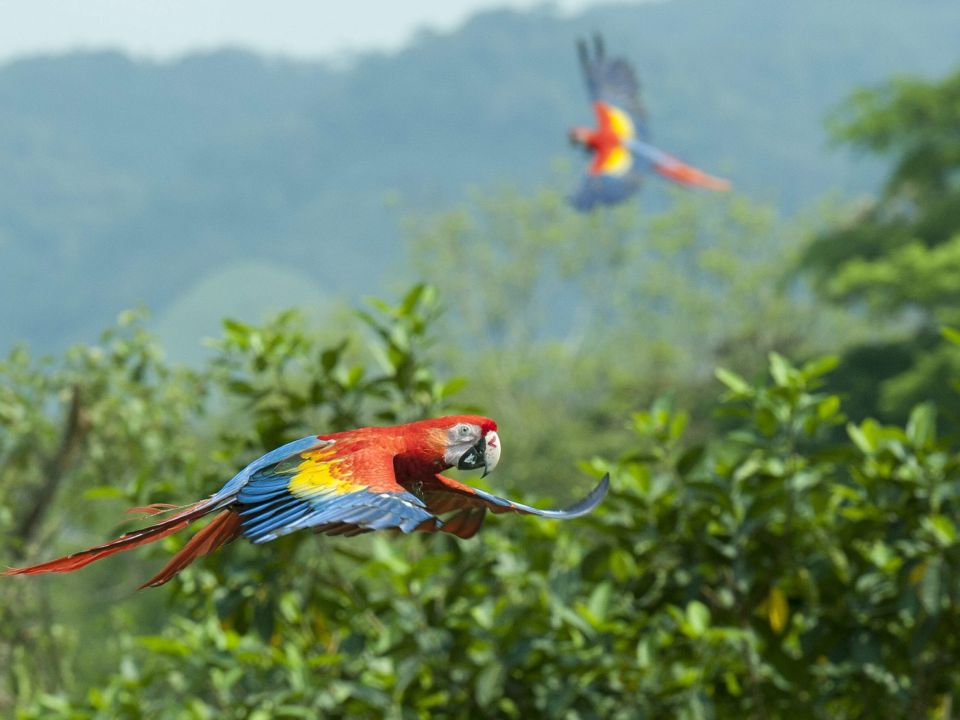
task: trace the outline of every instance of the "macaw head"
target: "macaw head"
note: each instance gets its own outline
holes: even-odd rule
[[[484,468],[483,477],[495,468],[500,458],[501,448],[496,423],[489,419],[476,416],[460,416],[449,418],[456,421],[446,428],[446,440],[444,454],[444,462],[453,467],[464,470]]]
[[[595,133],[591,128],[576,127],[569,130],[568,135],[569,140],[572,145],[582,147],[586,150],[590,150],[592,146]]]

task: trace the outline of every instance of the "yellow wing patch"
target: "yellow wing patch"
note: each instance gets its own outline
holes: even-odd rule
[[[348,469],[342,466],[343,458],[336,458],[336,447],[330,446],[304,454],[304,461],[298,465],[288,484],[288,489],[294,496],[305,499],[320,494],[341,495],[357,491],[358,487],[350,480],[351,474]]]
[[[612,105],[607,105],[606,109],[608,113],[611,128],[618,138],[622,141],[632,139],[635,135],[635,128],[632,120],[627,113]]]
[[[599,168],[600,172],[607,174],[618,175],[622,175],[629,171],[633,163],[631,154],[625,147],[616,147],[611,149],[603,161]]]

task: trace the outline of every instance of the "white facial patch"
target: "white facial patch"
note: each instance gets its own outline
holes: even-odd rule
[[[447,446],[444,455],[444,460],[448,465],[455,466],[462,455],[478,442],[481,436],[480,428],[476,425],[465,423],[460,423],[447,430]]]
[[[486,471],[490,473],[497,465],[501,455],[501,450],[500,439],[496,431],[490,430],[485,436],[485,457]]]

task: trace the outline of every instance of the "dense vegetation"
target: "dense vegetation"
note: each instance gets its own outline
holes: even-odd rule
[[[868,411],[890,417],[904,417],[918,396],[937,396],[955,428],[960,418],[960,404],[941,390],[960,373],[960,357],[951,346],[940,343],[940,328],[960,324],[960,176],[960,138],[957,121],[960,102],[960,73],[955,72],[942,81],[931,83],[903,77],[881,88],[866,88],[856,93],[832,117],[836,137],[863,152],[893,156],[894,165],[880,195],[839,226],[821,235],[804,253],[803,266],[814,277],[819,293],[833,302],[864,305],[878,322],[906,325],[910,331],[898,340],[855,347],[847,354],[844,375],[862,386],[875,388],[874,398],[860,392],[858,412]]]
[[[127,313],[98,341],[46,358],[18,346],[0,361],[0,559],[13,565],[92,544],[137,522],[124,508],[203,497],[259,453],[307,433],[476,409],[498,418],[506,447],[501,467],[483,482],[532,503],[565,502],[606,471],[614,478],[609,498],[591,516],[564,524],[526,517],[494,516],[473,540],[387,533],[355,538],[317,538],[301,532],[261,547],[239,542],[196,564],[160,591],[131,590],[186,539],[180,536],[99,562],[74,575],[0,579],[0,715],[24,718],[687,718],[952,718],[960,689],[960,437],[957,433],[960,321],[953,306],[960,172],[960,70],[938,81],[900,79],[857,93],[832,116],[834,137],[891,163],[879,198],[857,208],[827,207],[789,218],[743,196],[670,195],[666,211],[641,216],[634,205],[582,217],[568,210],[559,192],[477,191],[452,210],[418,217],[404,228],[411,266],[432,282],[413,285],[393,301],[367,300],[360,311],[324,317],[292,309],[259,324],[226,319],[205,363],[187,367],[166,359],[140,313]]]
[[[152,550],[79,575],[5,582],[1,648],[8,671],[0,702],[23,717],[509,717],[797,717],[932,717],[950,705],[956,688],[957,546],[958,448],[938,438],[934,403],[916,406],[905,428],[848,422],[844,442],[824,444],[831,429],[846,422],[841,399],[821,388],[836,359],[825,357],[797,367],[771,352],[768,378],[752,384],[730,370],[718,370],[727,429],[701,444],[684,439],[689,416],[662,399],[632,416],[628,452],[617,458],[594,457],[583,467],[590,472],[613,471],[616,490],[595,516],[566,524],[515,518],[495,520],[471,543],[440,537],[388,537],[319,541],[302,533],[264,548],[236,546],[188,571],[168,592],[168,600],[129,592]],[[429,328],[432,292],[423,286],[371,318],[384,367],[376,372],[350,359],[345,344],[322,345],[291,313],[262,328],[230,323],[208,375],[172,372],[159,363],[135,323],[108,336],[100,348],[75,353],[58,368],[39,367],[19,353],[0,368],[21,392],[4,398],[3,553],[16,558],[29,540],[50,549],[93,539],[94,534],[62,531],[103,526],[121,505],[201,493],[243,459],[301,433],[316,422],[332,428],[440,411],[457,382],[438,380],[416,352]],[[204,387],[229,407],[230,423],[215,431],[201,411]],[[59,396],[65,409],[62,428],[53,427],[41,411]],[[53,491],[60,519],[47,517]]]

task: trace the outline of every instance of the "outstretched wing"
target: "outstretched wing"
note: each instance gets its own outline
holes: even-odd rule
[[[255,543],[263,543],[302,529],[331,534],[356,534],[395,527],[406,533],[419,529],[432,530],[440,521],[426,509],[423,501],[400,486],[395,480],[392,454],[381,448],[347,438],[335,440],[322,440],[312,437],[297,441],[272,452],[254,463],[223,488],[233,496],[233,508],[241,517],[241,535]]]
[[[639,85],[633,67],[624,59],[607,59],[602,38],[598,33],[593,40],[593,53],[585,40],[578,41],[578,52],[589,96],[595,107],[601,104],[617,109],[629,116],[638,137],[647,138],[647,126],[646,113],[641,103]]]
[[[453,516],[446,519],[441,530],[467,539],[479,530],[487,510],[496,513],[514,512],[554,519],[570,519],[580,517],[587,514],[597,507],[606,495],[609,487],[609,476],[605,475],[594,489],[584,498],[571,506],[561,509],[539,509],[500,497],[438,474],[436,478],[436,483],[424,492],[427,509],[435,515],[456,512]]]

